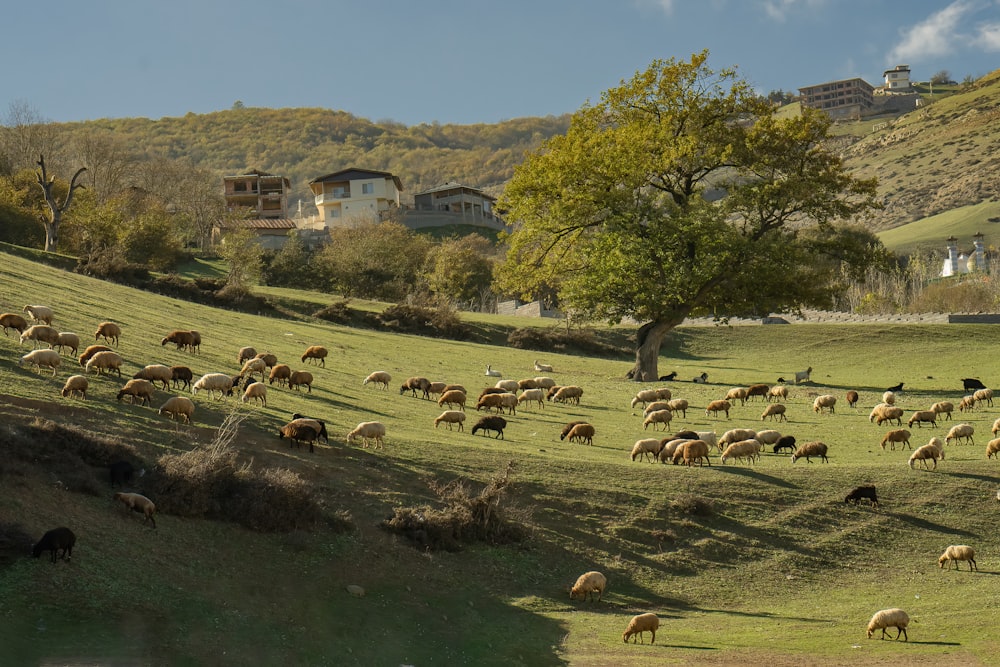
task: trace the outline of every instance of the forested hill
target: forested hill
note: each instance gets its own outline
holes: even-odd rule
[[[236,108],[230,110],[157,119],[127,118],[57,124],[53,127],[68,140],[97,132],[110,132],[138,154],[150,158],[188,159],[193,166],[232,175],[256,168],[290,178],[294,193],[309,200],[307,182],[316,177],[348,167],[390,171],[401,179],[405,196],[454,180],[497,195],[527,150],[537,147],[543,140],[566,131],[570,116],[513,119],[494,124],[456,125],[424,124],[409,127],[392,121],[373,122],[342,111],[317,108]]]

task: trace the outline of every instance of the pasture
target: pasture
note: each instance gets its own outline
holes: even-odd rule
[[[18,312],[29,302],[53,306],[58,330],[78,332],[89,343],[100,320],[122,324],[123,378],[91,375],[87,401],[59,397],[65,377],[82,371],[67,355],[55,378],[17,366],[30,345],[0,336],[0,528],[17,524],[35,538],[62,524],[78,535],[71,563],[21,557],[0,540],[0,647],[13,665],[54,661],[112,664],[465,664],[471,665],[854,664],[988,665],[1000,649],[990,630],[1000,582],[1000,537],[996,534],[1000,464],[983,453],[1000,404],[958,414],[962,378],[1000,379],[1000,329],[984,325],[812,325],[679,328],[664,345],[659,372],[678,371],[677,381],[645,386],[623,380],[630,359],[601,359],[345,328],[307,318],[282,320],[223,311],[116,286],[5,255],[0,266],[0,311]],[[113,506],[111,489],[96,495],[67,492],[42,460],[29,467],[6,464],[5,448],[32,446],[11,440],[13,425],[47,420],[132,444],[151,466],[159,455],[206,445],[232,410],[247,414],[235,442],[245,463],[294,470],[315,487],[327,514],[349,514],[354,529],[262,534],[221,522],[157,515],[155,531]],[[512,501],[531,529],[527,541],[505,546],[474,544],[452,553],[423,551],[377,527],[397,507],[434,503],[428,481],[464,479],[480,484],[513,460]],[[829,445],[829,463],[798,461],[767,451],[756,464],[720,464],[717,450],[704,468],[632,462],[628,454],[635,440],[655,434],[642,428],[642,410],[628,405],[638,389],[663,385],[693,406],[670,429],[770,428]],[[115,393],[145,364],[190,365],[196,374],[238,371],[236,351],[248,344],[316,377],[311,394],[270,386],[266,409],[197,394],[193,426],[176,425],[155,411],[172,392],[157,391],[152,408],[116,402]],[[496,379],[483,377],[487,363],[511,379],[534,377],[534,358],[553,365],[556,382],[584,387],[582,403],[518,409],[501,440],[469,434],[478,413],[469,405],[465,433],[433,427],[439,406],[397,390],[411,374],[465,385],[473,398]],[[949,444],[936,472],[907,467],[908,450],[882,450],[878,444],[889,427],[870,424],[867,415],[886,387],[901,382],[904,417],[941,399],[956,403],[955,421],[911,430],[913,449],[960,420],[975,425],[975,445]],[[811,365],[811,381],[789,387],[786,423],[761,422],[762,401],[734,406],[729,417],[707,418],[703,407],[732,387],[788,379]],[[311,454],[276,438],[293,411],[326,419],[332,440]],[[899,606],[911,616],[908,643],[865,639],[865,626],[875,610]],[[608,588],[600,604],[569,600],[568,584],[591,568],[608,575]],[[631,615],[652,611],[661,618],[655,645],[622,644],[621,635]],[[950,543],[975,546],[980,572],[939,570],[936,559]],[[384,451],[344,445],[347,431],[372,419],[388,428]],[[200,330],[204,342],[197,356],[159,343],[174,328]],[[562,424],[580,418],[596,425],[593,447],[559,440]],[[844,495],[861,483],[876,485],[882,507],[844,505]],[[328,347],[325,369],[298,362],[307,345]],[[834,414],[813,413],[813,398],[827,392],[839,398]],[[361,382],[374,369],[393,374],[388,392]],[[859,407],[851,410],[843,397],[848,388],[861,392]],[[364,598],[345,592],[351,584],[365,588]],[[705,371],[708,383],[690,382]]]

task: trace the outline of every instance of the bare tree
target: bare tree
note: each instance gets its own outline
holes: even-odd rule
[[[110,132],[94,132],[75,139],[73,147],[76,158],[88,166],[88,182],[97,203],[102,204],[124,191],[130,184],[129,179],[135,167],[137,159],[129,150],[125,142]]]
[[[75,190],[84,186],[76,182],[82,173],[86,171],[86,167],[79,168],[71,179],[68,192],[63,202],[59,204],[53,191],[55,177],[47,175],[44,159],[44,155],[40,155],[38,163],[40,170],[36,172],[38,184],[42,188],[46,202],[49,208],[49,216],[39,216],[46,232],[45,252],[56,252],[58,245],[58,232],[63,212],[70,207]]]
[[[12,101],[9,107],[0,136],[0,150],[3,154],[5,170],[9,173],[31,168],[34,161],[34,155],[49,154],[51,159],[57,146],[54,129],[34,108],[24,101]]]

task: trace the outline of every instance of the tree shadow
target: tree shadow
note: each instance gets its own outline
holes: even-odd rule
[[[721,464],[715,465],[711,466],[718,471],[740,476],[750,478],[782,488],[791,489],[797,489],[801,487],[783,479],[766,474],[750,468],[742,467],[728,467]]]
[[[922,529],[942,533],[958,535],[965,537],[980,537],[978,534],[954,527],[941,525],[927,520],[906,514],[891,512],[885,512],[884,514],[895,517],[900,520]]]

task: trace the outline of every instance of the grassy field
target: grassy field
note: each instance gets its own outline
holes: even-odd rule
[[[923,250],[944,251],[947,237],[954,236],[959,239],[960,247],[964,250],[971,249],[974,235],[982,232],[987,247],[996,247],[1000,245],[1000,201],[988,201],[977,204],[963,207],[916,221],[878,234],[884,245],[899,255],[911,254]]]
[[[17,366],[25,348],[14,337],[0,338],[0,427],[48,420],[134,445],[151,467],[158,456],[207,444],[230,410],[247,413],[236,442],[247,464],[292,469],[314,486],[328,515],[349,513],[354,529],[260,534],[226,523],[160,515],[155,532],[111,504],[111,490],[95,495],[67,492],[42,461],[28,468],[6,465],[0,440],[0,525],[17,525],[36,538],[57,524],[72,527],[79,539],[69,564],[23,558],[0,539],[0,645],[9,664],[294,664],[421,665],[904,664],[949,665],[990,664],[1000,647],[990,631],[1000,580],[1000,538],[996,531],[1000,464],[983,455],[999,405],[955,416],[976,426],[975,445],[951,445],[936,472],[908,469],[908,452],[878,447],[885,430],[866,418],[886,386],[906,382],[899,401],[907,411],[962,397],[961,377],[980,377],[989,385],[1000,373],[1000,329],[973,325],[813,325],[679,328],[664,345],[660,372],[677,371],[679,380],[666,385],[695,406],[670,429],[762,428],[760,402],[735,407],[729,419],[706,418],[703,406],[732,387],[776,380],[812,366],[811,383],[791,387],[784,433],[830,445],[830,463],[796,461],[768,452],[753,466],[730,464],[700,468],[632,462],[627,453],[644,432],[641,411],[628,406],[639,385],[622,380],[629,358],[600,359],[344,328],[319,321],[287,321],[223,311],[123,288],[4,255],[0,268],[0,310],[18,312],[29,302],[53,306],[58,327],[89,339],[101,319],[121,322],[125,377],[149,363],[189,364],[197,374],[237,371],[236,353],[243,344],[274,352],[294,369],[305,346],[322,343],[332,351],[309,394],[271,386],[266,409],[197,395],[193,426],[176,426],[154,410],[168,395],[159,391],[153,410],[114,401],[123,379],[92,376],[88,401],[61,399],[61,383],[80,368],[68,356],[54,378]],[[530,525],[530,538],[516,546],[471,545],[455,553],[424,552],[378,528],[395,507],[433,503],[429,481],[462,479],[481,484],[511,460],[515,462],[512,502]],[[582,404],[518,410],[501,441],[432,427],[438,406],[395,390],[411,374],[463,384],[477,395],[487,363],[511,378],[532,377],[535,357],[553,365],[556,381],[585,388]],[[288,448],[275,432],[295,411],[326,418],[332,441],[313,453]],[[894,605],[910,613],[909,643],[865,640],[864,627],[873,611]],[[600,604],[568,600],[567,585],[590,568],[608,575],[609,589]],[[623,644],[620,636],[631,616],[648,610],[662,619],[655,646]],[[389,431],[384,451],[344,445],[345,432],[367,419],[383,421]],[[939,570],[936,559],[948,544],[974,545],[980,572]],[[200,356],[158,344],[173,328],[198,329],[204,338]],[[560,428],[571,419],[587,419],[598,429],[593,447],[559,441]],[[882,507],[844,505],[846,491],[863,482],[877,485]],[[817,415],[810,405],[822,392],[841,397],[835,414]],[[393,373],[389,392],[360,384],[376,368]],[[946,433],[948,422],[913,431],[913,447]],[[863,394],[858,410],[847,407],[843,391],[854,388]],[[352,583],[366,588],[361,599],[344,590]],[[688,380],[707,371],[707,385]]]

